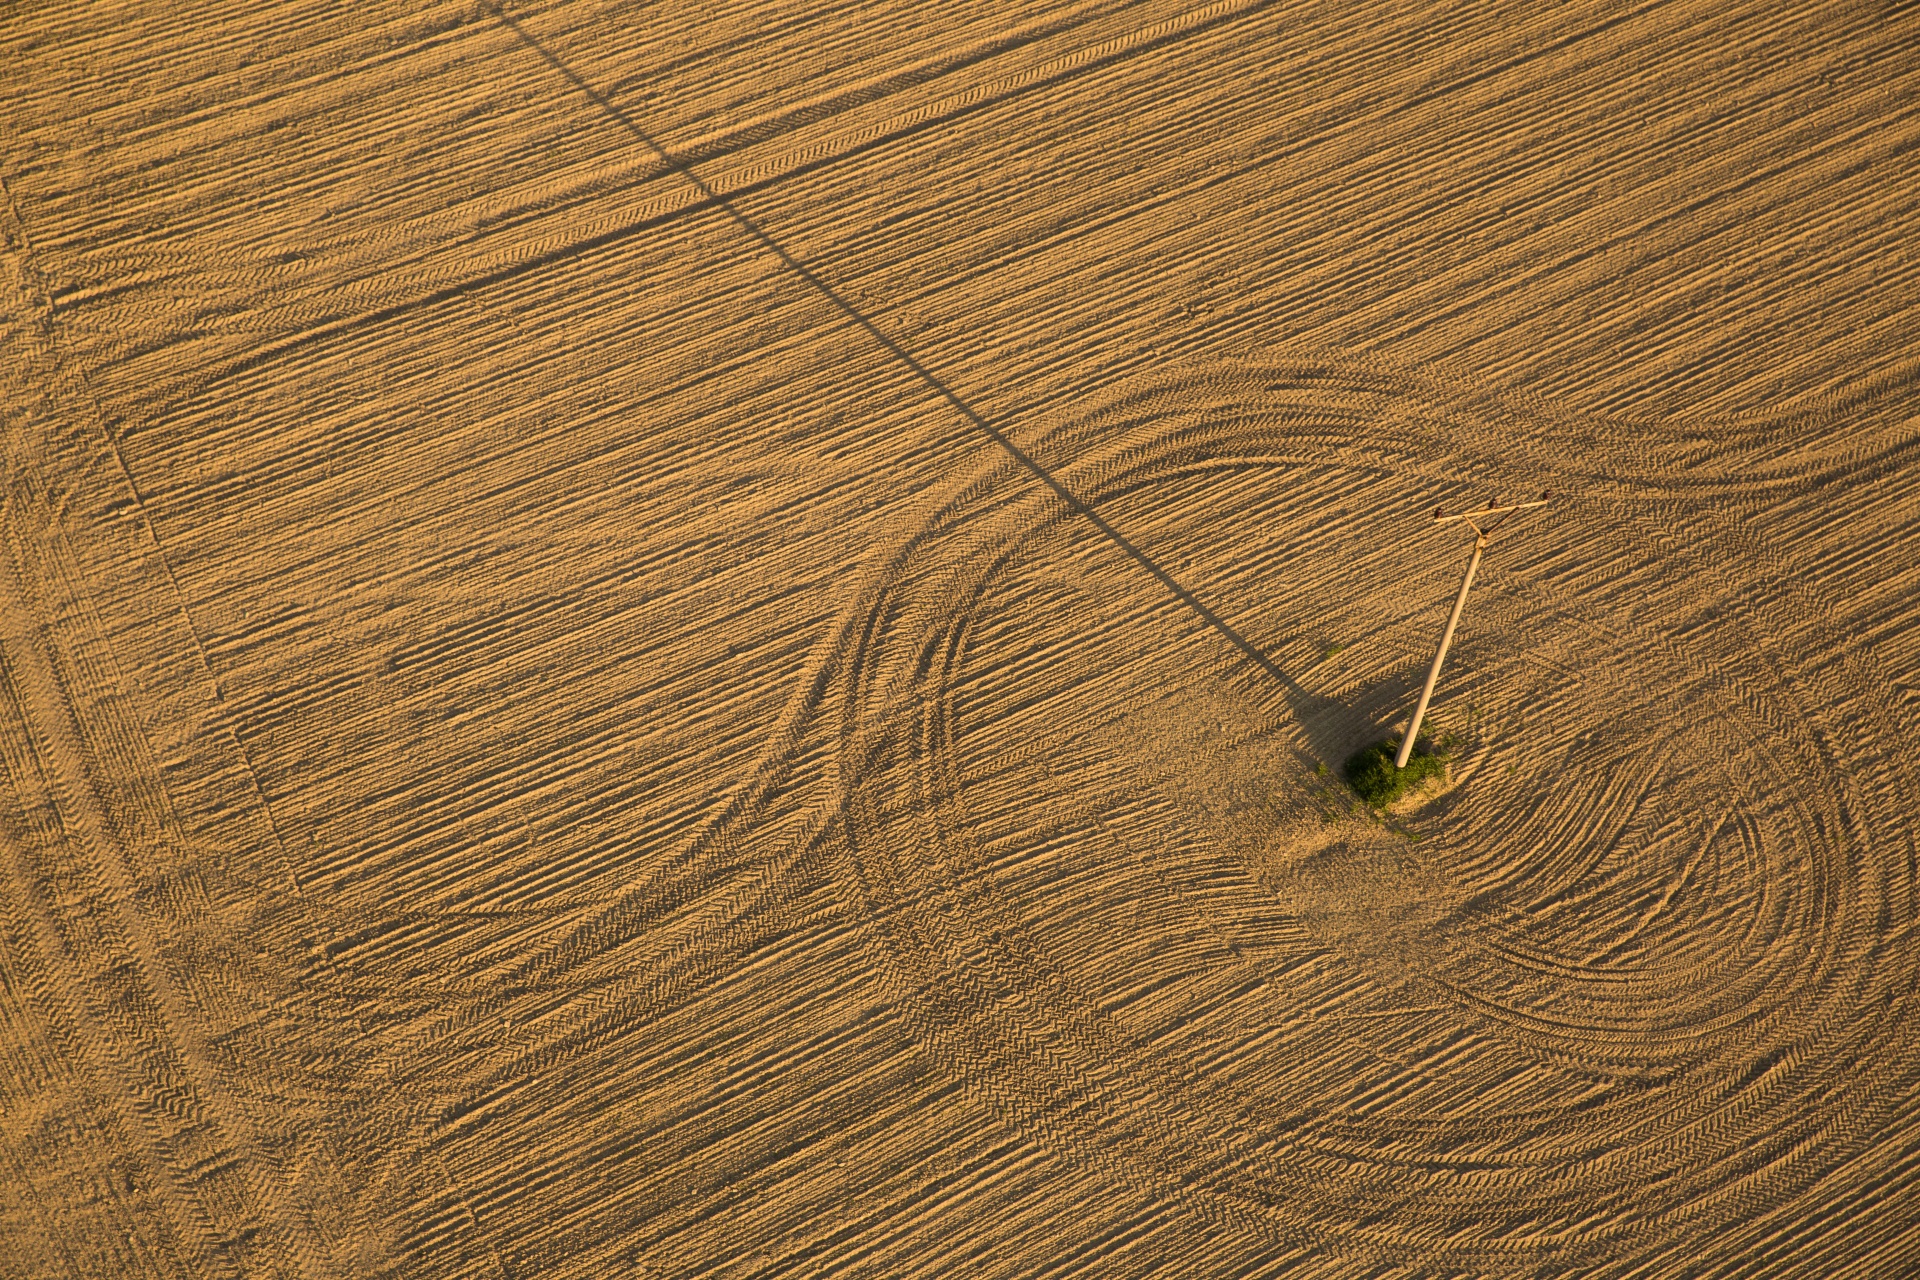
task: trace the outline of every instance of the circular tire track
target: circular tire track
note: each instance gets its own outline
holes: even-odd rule
[[[1594,423],[1475,391],[1338,363],[1255,365],[1128,387],[1033,446],[1066,488],[1129,532],[1165,493],[1227,496],[1180,519],[1300,538],[1298,516],[1392,484],[1409,496],[1376,524],[1405,530],[1432,494],[1498,482],[1574,495],[1476,590],[1471,627],[1499,639],[1462,659],[1523,732],[1481,735],[1466,784],[1431,804],[1413,850],[1352,819],[1316,863],[1280,864],[1296,891],[1277,911],[1269,862],[1315,801],[1312,785],[1273,767],[1266,843],[1220,835],[1166,852],[1166,798],[1131,800],[1125,761],[1086,743],[1146,704],[1243,661],[1109,546],[1113,578],[1134,574],[1144,604],[1105,627],[1024,606],[1049,563],[1102,554],[1079,516],[1012,462],[991,464],[955,488],[875,572],[835,639],[810,704],[838,721],[834,820],[821,826],[926,1051],[1014,1122],[1066,1153],[1268,1238],[1381,1259],[1453,1259],[1493,1267],[1606,1261],[1727,1229],[1792,1201],[1880,1121],[1909,1075],[1914,790],[1882,686],[1829,632],[1823,603],[1785,579],[1778,556],[1724,514],[1720,486],[1679,487],[1642,440],[1639,475],[1595,444]],[[1255,573],[1237,586],[1189,582],[1224,615],[1308,613],[1345,591],[1420,644],[1430,643],[1425,587],[1383,593],[1352,527],[1290,573]],[[1367,869],[1412,864],[1424,904],[1392,977],[1369,954],[1387,917],[1364,901],[1345,932],[1315,882],[1351,862],[1361,898],[1394,896]],[[1276,736],[1324,749],[1345,694],[1292,687],[1270,707]],[[1155,980],[1113,921],[1123,896],[1166,937],[1167,989],[1150,1000],[1122,992]]]

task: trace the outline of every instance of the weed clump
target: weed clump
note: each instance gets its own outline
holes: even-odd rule
[[[1344,766],[1345,776],[1355,792],[1376,808],[1384,808],[1427,778],[1444,776],[1450,753],[1450,742],[1443,741],[1436,746],[1423,738],[1417,741],[1405,767],[1396,769],[1394,762],[1401,740],[1398,734],[1366,747],[1351,755]]]

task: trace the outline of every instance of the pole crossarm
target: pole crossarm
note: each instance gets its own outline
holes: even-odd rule
[[[1549,504],[1547,498],[1533,501],[1502,506],[1495,506],[1448,515],[1436,510],[1435,523],[1448,523],[1459,520],[1471,522],[1493,515],[1513,512],[1540,507]]]
[[[1446,515],[1443,508],[1435,511],[1435,524],[1462,522],[1475,531],[1476,539],[1468,565],[1408,727],[1396,753],[1395,768],[1405,768],[1427,709],[1476,572],[1494,531],[1517,513],[1547,505],[1552,496],[1550,490],[1534,501],[1499,506],[1497,497],[1485,508]]]
[[[1497,498],[1485,508],[1446,515],[1442,509],[1435,509],[1435,524],[1463,522],[1475,530],[1483,546],[1494,530],[1511,518],[1515,513],[1547,505],[1551,494],[1547,493],[1538,500],[1500,506]],[[1489,523],[1489,517],[1496,517]]]

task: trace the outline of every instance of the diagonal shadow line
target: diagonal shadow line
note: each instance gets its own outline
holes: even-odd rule
[[[338,316],[254,350],[229,362],[195,388],[202,395],[248,372],[272,364],[289,353],[346,334],[363,330],[541,271],[560,262],[614,246],[647,232],[713,209],[711,201],[700,201],[628,222],[489,271],[371,311]],[[1008,101],[1015,94],[1026,95],[1058,82],[1066,72],[1023,82],[1017,89],[990,94],[949,111],[863,139],[847,147],[748,182],[734,189],[735,200],[825,169],[931,129],[940,128]],[[1209,177],[1209,186],[1286,159],[1288,152],[1276,152],[1243,166]],[[1075,64],[1071,74],[1082,75],[1115,62],[1121,55],[1110,54]],[[1128,49],[1128,57],[1162,45],[1174,37],[1162,36]],[[722,158],[738,148],[730,146],[697,158]],[[1210,27],[1222,19],[1214,19],[1179,34],[1185,36]],[[977,59],[967,58],[954,66],[972,66]]]
[[[688,166],[531,34],[494,0],[482,0],[483,6],[557,72],[592,100],[603,112],[651,150],[672,171],[696,187],[711,205],[725,212],[756,241],[819,293],[915,376],[1062,500],[1076,514],[1083,517],[1219,634],[1298,699],[1307,697],[1306,691],[1255,646],[1022,449],[1006,433],[967,402],[823,278],[791,254],[763,228]]]

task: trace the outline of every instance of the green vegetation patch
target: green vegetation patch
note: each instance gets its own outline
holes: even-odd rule
[[[1344,768],[1346,778],[1355,791],[1370,804],[1383,809],[1427,778],[1444,776],[1450,755],[1447,742],[1436,747],[1424,738],[1417,741],[1405,768],[1395,769],[1394,762],[1401,740],[1398,734],[1364,748],[1349,757]]]

